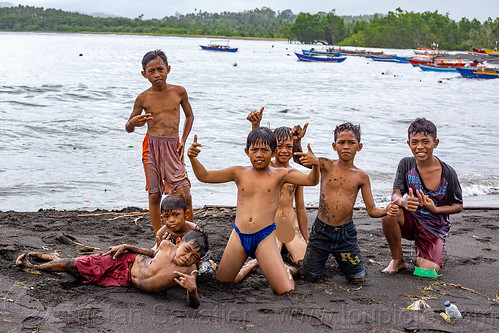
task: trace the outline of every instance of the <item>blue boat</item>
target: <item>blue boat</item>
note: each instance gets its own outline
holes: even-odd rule
[[[342,54],[338,51],[330,51],[332,52],[326,51],[318,51],[312,48],[313,49],[307,50],[302,50],[302,52],[304,55],[308,55],[312,56],[321,55],[335,56],[339,56]]]
[[[456,69],[463,77],[468,78],[489,79],[494,79],[499,78],[499,74],[498,71],[484,69],[484,70],[480,69],[460,68],[456,68]]]
[[[424,65],[420,64],[419,67],[420,69],[424,71],[441,72],[457,72],[457,68],[455,67],[438,67],[434,65]]]
[[[211,41],[210,44],[206,45],[200,45],[200,47],[204,50],[214,51],[225,52],[231,52],[233,53],[238,51],[238,48],[232,48],[228,46],[229,41],[227,41],[221,40],[223,41]]]
[[[342,62],[347,58],[345,57],[332,57],[326,56],[328,57],[320,56],[314,56],[306,55],[295,52],[296,57],[297,56],[300,61],[309,62],[335,62],[337,63]]]
[[[393,55],[391,56],[396,60],[397,60],[398,63],[409,63],[409,62],[408,58],[404,57],[401,57]]]
[[[209,46],[200,45],[200,47],[204,50],[214,51],[229,52],[237,52],[238,50],[238,48],[232,48],[221,45],[207,45]]]
[[[408,58],[399,57],[390,55],[377,56],[371,55],[371,59],[374,61],[385,62],[402,63],[406,63],[410,62],[406,59]]]

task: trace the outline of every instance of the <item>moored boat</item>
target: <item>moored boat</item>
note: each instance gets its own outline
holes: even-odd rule
[[[454,67],[441,67],[433,65],[425,65],[421,64],[420,63],[419,68],[424,71],[441,72],[457,72],[456,68]]]
[[[484,50],[487,55],[494,56],[499,56],[499,51],[495,51],[487,49],[484,49]]]
[[[238,48],[233,48],[229,47],[228,42],[228,41],[223,43],[221,42],[212,41],[207,45],[200,45],[200,47],[204,50],[214,51],[227,52],[231,52],[233,53],[238,51]]]
[[[323,51],[316,50],[313,48],[309,50],[302,50],[302,53],[305,55],[312,55],[310,56],[319,55],[340,56],[342,54],[338,51],[336,51],[332,49],[330,49]]]
[[[495,79],[499,78],[499,72],[491,69],[480,69],[460,68],[456,68],[457,71],[465,78],[489,79]]]
[[[343,61],[347,58],[346,57],[342,57],[322,56],[316,56],[306,55],[295,52],[295,54],[298,58],[300,61],[309,62],[336,62],[338,63]]]

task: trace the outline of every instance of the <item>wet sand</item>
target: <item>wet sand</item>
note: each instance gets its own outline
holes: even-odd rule
[[[64,273],[51,273],[31,274],[14,266],[16,256],[27,251],[59,252],[61,256],[78,256],[83,246],[96,247],[105,250],[108,246],[124,243],[145,247],[152,247],[152,229],[146,212],[136,208],[128,208],[118,212],[96,211],[92,212],[43,210],[36,212],[0,212],[0,332],[135,332],[139,331],[192,332],[320,332],[332,330],[336,332],[401,332],[418,330],[422,332],[497,332],[499,328],[499,285],[498,270],[499,248],[498,244],[499,210],[487,209],[466,210],[462,213],[451,217],[452,225],[446,246],[446,260],[439,279],[423,278],[412,275],[415,259],[415,251],[412,242],[402,241],[408,270],[394,275],[386,275],[380,272],[390,261],[390,253],[382,232],[380,219],[370,219],[363,210],[355,210],[354,217],[365,267],[368,273],[366,282],[359,285],[349,284],[341,274],[334,260],[330,257],[323,278],[317,283],[297,281],[295,291],[280,296],[274,295],[259,269],[238,284],[223,284],[214,280],[199,286],[201,305],[197,310],[186,307],[185,292],[180,286],[162,294],[149,294],[136,289],[115,287],[107,288],[91,285],[83,285],[71,275]],[[230,208],[203,208],[195,211],[195,220],[209,233],[211,249],[215,261],[219,261],[232,228],[235,212]],[[440,316],[444,300],[450,300],[461,309],[463,319],[446,323]],[[411,311],[404,309],[415,300],[425,297],[431,308],[420,311]],[[317,212],[311,208],[308,212],[310,226]]]

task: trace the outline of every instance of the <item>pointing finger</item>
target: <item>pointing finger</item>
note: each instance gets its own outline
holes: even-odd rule
[[[412,189],[413,188],[409,188],[409,195],[407,196],[411,197],[415,197],[414,196]]]
[[[313,152],[311,148],[310,143],[308,143],[307,146],[308,152],[312,153],[313,155]]]
[[[195,134],[194,137],[194,142],[192,143],[197,143],[197,134]]]
[[[303,133],[304,135],[306,131],[309,124],[310,123],[306,123],[304,126],[302,132],[303,130]]]
[[[263,112],[264,108],[265,107],[261,107],[260,111],[259,112],[260,117],[261,116]]]

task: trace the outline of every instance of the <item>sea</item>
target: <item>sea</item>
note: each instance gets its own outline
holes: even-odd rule
[[[395,172],[400,158],[412,155],[407,144],[407,128],[415,118],[425,117],[437,124],[440,143],[434,154],[455,169],[459,177],[466,206],[499,206],[499,139],[499,80],[464,79],[457,73],[438,73],[424,72],[407,64],[373,62],[365,57],[349,57],[342,63],[300,63],[294,53],[311,46],[274,40],[230,40],[230,46],[240,48],[237,53],[202,51],[200,46],[211,42],[210,38],[99,34],[24,33],[0,32],[0,211],[35,211],[42,209],[74,210],[119,209],[126,207],[148,208],[148,202],[141,156],[142,142],[147,127],[137,128],[134,133],[127,133],[124,128],[138,94],[151,86],[141,75],[141,59],[148,50],[161,49],[167,54],[171,69],[168,82],[186,87],[195,117],[188,146],[196,133],[203,147],[199,159],[209,171],[236,165],[248,165],[249,161],[244,152],[246,137],[252,126],[245,118],[250,111],[265,107],[262,125],[272,128],[310,123],[303,144],[310,143],[315,155],[335,159],[337,155],[332,146],[334,126],[347,121],[361,125],[363,148],[356,156],[354,164],[369,174],[375,203],[382,205],[389,202]],[[186,166],[192,185],[193,206],[233,206],[237,203],[235,183],[204,184],[197,181],[186,156]],[[319,185],[305,189],[305,205],[318,206]],[[383,49],[388,54],[411,55],[413,50]],[[356,205],[363,207],[360,193]]]

